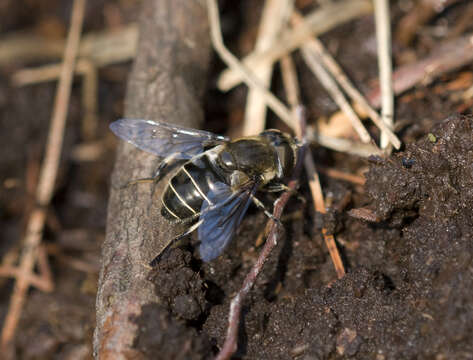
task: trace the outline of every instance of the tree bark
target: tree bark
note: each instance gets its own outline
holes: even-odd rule
[[[150,324],[143,323],[143,316],[139,327],[135,320],[142,315],[144,306],[159,309],[159,297],[155,294],[153,285],[147,279],[149,268],[145,265],[158,254],[169,240],[170,234],[175,232],[169,223],[161,217],[157,200],[166,182],[162,181],[158,184],[152,198],[152,186],[142,184],[123,189],[121,187],[132,179],[151,177],[160,160],[121,141],[112,177],[105,243],[103,247],[103,258],[96,304],[97,316],[97,325],[94,337],[94,350],[96,358],[109,359],[147,358],[145,354],[135,347],[139,331],[157,331],[153,323],[158,321],[154,315],[144,319]],[[126,117],[158,120],[198,129],[203,119],[201,100],[205,87],[210,51],[208,20],[204,1],[172,0],[149,0],[144,2],[140,25],[140,38],[135,62],[129,81],[126,102]]]

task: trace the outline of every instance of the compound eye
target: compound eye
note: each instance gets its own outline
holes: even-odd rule
[[[234,169],[235,167],[233,156],[227,151],[224,151],[220,153],[220,159],[222,163],[226,168],[230,169]]]

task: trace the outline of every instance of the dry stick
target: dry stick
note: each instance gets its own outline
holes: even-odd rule
[[[382,100],[381,117],[383,121],[389,128],[393,129],[394,113],[394,102],[392,78],[391,42],[390,17],[388,0],[374,0],[375,10],[376,35],[377,41],[378,62],[380,77],[380,81]],[[386,134],[382,131],[381,135],[380,144],[382,149],[386,149],[388,153],[392,150],[389,146],[389,140]]]
[[[135,56],[138,39],[138,28],[137,24],[131,24],[112,31],[109,30],[101,32],[91,33],[83,36],[81,40],[78,57],[87,59],[99,67],[111,64],[129,60]],[[64,40],[53,40],[46,38],[37,36],[33,33],[22,34],[16,34],[6,37],[0,38],[0,65],[15,63],[19,61],[23,61],[43,59],[56,59],[61,58],[64,52],[65,43]],[[58,78],[61,71],[61,63],[54,64],[56,73],[55,77]]]
[[[85,58],[76,60],[74,71],[75,75],[83,75],[82,98],[85,113],[82,124],[82,133],[83,139],[87,141],[92,140],[95,136],[97,125],[97,116],[98,106],[97,102],[98,80],[97,68],[93,62]],[[61,67],[62,66],[54,64],[52,65],[46,65],[31,69],[23,69],[13,74],[12,79],[13,84],[17,86],[22,86],[49,81],[56,80]]]
[[[232,69],[241,75],[245,82],[250,88],[255,89],[261,93],[265,102],[279,117],[291,127],[292,125],[292,116],[290,110],[265,87],[258,79],[253,72],[241,63],[239,61],[225,46],[222,38],[218,8],[215,0],[207,0],[207,4],[209,15],[211,38],[213,46],[224,62]]]
[[[393,85],[395,94],[399,94],[419,84],[426,85],[443,74],[457,69],[473,61],[473,33],[469,33],[462,37],[444,42],[436,47],[429,55],[413,64],[404,65],[396,70],[393,75]],[[367,98],[371,105],[375,107],[379,107],[381,102],[379,85],[367,94]]]
[[[56,80],[57,79],[62,68],[62,64],[49,64],[30,69],[26,68],[18,71],[12,75],[12,81],[15,86],[22,86],[44,82]],[[77,75],[86,75],[89,70],[90,66],[90,61],[83,59],[79,59],[75,62],[74,73]]]
[[[49,286],[50,291],[54,291],[54,282],[53,275],[48,259],[48,255],[45,248],[44,244],[40,244],[37,249],[37,256],[36,254],[38,270],[41,275],[41,279],[47,287]]]
[[[264,6],[259,28],[258,36],[255,47],[255,51],[264,51],[270,48],[274,43],[287,20],[289,15],[292,11],[294,0],[266,0]],[[253,89],[249,89],[246,105],[245,114],[245,118],[243,128],[243,136],[247,136],[257,134],[263,131],[265,127],[266,109],[266,104],[260,92]],[[258,77],[262,84],[267,88],[269,87],[273,70],[273,63],[268,63],[258,69]]]
[[[395,148],[399,150],[401,143],[397,136],[387,127],[378,114],[368,103],[364,96],[359,92],[346,75],[342,69],[324,46],[322,42],[316,37],[313,37],[307,40],[306,44],[310,45],[312,49],[316,52],[326,68],[338,82],[350,98],[358,104],[368,115],[378,128],[386,133]],[[291,19],[293,23],[297,25],[303,23],[303,18],[299,13],[294,12]]]
[[[18,279],[24,277],[28,281],[29,285],[35,287],[40,290],[46,292],[51,292],[54,288],[53,283],[49,281],[49,279],[34,274],[30,274],[26,275],[22,274],[19,268],[14,266],[8,265],[2,265],[0,268],[0,276],[5,277],[12,277]]]
[[[271,252],[277,244],[278,232],[278,224],[269,219],[271,226],[269,234],[265,244],[257,260],[246,277],[241,288],[231,302],[229,316],[229,323],[227,331],[227,336],[223,346],[215,360],[226,360],[231,358],[237,348],[238,332],[242,306],[244,300],[254,284],[263,266]],[[302,165],[302,161],[305,151],[305,144],[299,149],[299,161],[294,170],[292,178],[288,184],[289,190],[283,193],[276,201],[274,205],[273,215],[275,219],[280,219],[285,206],[292,195],[297,188]],[[299,110],[302,133],[303,133],[305,120],[301,110]]]
[[[4,349],[10,343],[14,336],[26,295],[30,283],[28,279],[33,271],[37,249],[41,241],[42,233],[46,217],[46,211],[45,207],[49,205],[53,193],[61,152],[65,123],[71,88],[75,60],[78,50],[86,0],[75,0],[72,11],[70,29],[66,45],[63,68],[57,89],[47,146],[36,194],[37,207],[33,210],[28,223],[19,267],[20,273],[17,279],[11,300],[9,310],[4,323],[1,338],[1,345]]]
[[[282,33],[278,42],[272,47],[266,51],[262,52],[251,53],[242,60],[243,64],[257,72],[260,66],[266,63],[272,63],[280,58],[284,55],[298,48],[312,35],[319,35],[332,29],[338,25],[365,14],[372,12],[372,6],[371,1],[363,0],[347,0],[325,5],[304,18],[306,26],[290,29]],[[244,78],[242,73],[230,68],[224,71],[220,76],[218,82],[219,90],[226,91],[242,82]]]
[[[334,80],[321,64],[320,60],[308,42],[302,46],[301,50],[302,56],[305,62],[310,69],[327,91],[335,102],[338,105],[348,118],[359,136],[362,142],[366,143],[370,143],[372,140],[370,135],[353,109],[346,99]]]
[[[332,137],[321,134],[316,132],[312,126],[308,126],[307,131],[307,137],[308,141],[317,143],[322,146],[336,151],[358,156],[363,157],[368,157],[372,155],[383,155],[383,152],[377,147],[373,145],[352,141],[348,139]]]
[[[296,110],[300,102],[299,87],[295,67],[291,58],[289,55],[282,58],[281,65],[284,86],[289,102],[294,110],[293,113],[296,114]],[[309,180],[309,186],[310,188],[315,210],[323,214],[326,213],[325,204],[318,174],[316,171],[313,158],[311,153],[307,150],[304,160],[305,169]],[[328,234],[325,228],[322,228],[322,233],[336,271],[338,278],[342,278],[345,274],[345,269],[336,245],[333,235]],[[305,139],[305,131],[304,129],[303,139]],[[297,125],[297,120],[293,122]],[[298,130],[300,136],[301,130]]]

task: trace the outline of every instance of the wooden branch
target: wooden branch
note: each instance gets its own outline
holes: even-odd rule
[[[158,254],[170,239],[170,234],[177,231],[158,213],[159,203],[152,195],[151,187],[146,185],[130,187],[126,189],[119,188],[132,179],[150,176],[156,169],[159,160],[122,142],[119,148],[112,180],[107,222],[107,232],[103,250],[103,258],[97,297],[97,326],[94,339],[94,349],[98,359],[145,357],[134,345],[138,335],[145,334],[159,320],[153,317],[145,318],[151,326],[141,323],[139,327],[133,319],[142,314],[144,305],[151,306],[159,313],[167,314],[167,310],[161,308],[153,284],[147,280],[149,269],[145,265]],[[183,0],[149,0],[144,2],[140,26],[140,37],[136,59],[128,87],[126,102],[126,117],[158,120],[189,127],[198,128],[203,120],[201,101],[206,82],[206,74],[210,56],[210,43],[206,9],[202,2]],[[156,187],[155,195],[159,196],[166,182],[162,181]],[[180,349],[183,358],[189,358],[188,350]]]

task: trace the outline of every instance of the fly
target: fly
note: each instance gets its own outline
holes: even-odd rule
[[[147,152],[164,157],[153,178],[136,180],[131,182],[152,181],[157,182],[167,166],[176,161],[186,161],[169,180],[161,197],[161,214],[171,222],[187,224],[188,228],[184,233],[173,239],[171,243],[197,230],[200,243],[199,250],[202,260],[209,261],[219,256],[232,239],[242,220],[251,202],[263,210],[268,217],[272,216],[255,194],[258,190],[275,192],[287,189],[283,182],[291,175],[296,163],[299,145],[295,138],[278,130],[266,130],[256,136],[245,137],[234,140],[205,131],[186,128],[157,121],[134,119],[121,119],[110,124],[111,130],[120,138]],[[152,266],[158,261],[159,255],[151,262]]]

